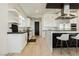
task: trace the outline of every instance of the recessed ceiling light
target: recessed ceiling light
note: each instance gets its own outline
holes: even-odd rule
[[[34,11],[37,13],[39,13],[39,10]]]

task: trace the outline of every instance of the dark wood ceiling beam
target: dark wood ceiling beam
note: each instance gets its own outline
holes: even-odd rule
[[[62,9],[63,8],[63,4],[65,3],[47,3],[46,8],[47,9]],[[79,3],[70,3],[70,9],[79,9]]]

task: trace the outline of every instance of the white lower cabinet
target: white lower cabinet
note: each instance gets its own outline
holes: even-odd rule
[[[32,32],[29,32],[29,39],[32,39]]]
[[[19,53],[23,50],[27,43],[27,33],[23,33],[19,34],[15,33],[17,34],[8,34],[8,53]]]

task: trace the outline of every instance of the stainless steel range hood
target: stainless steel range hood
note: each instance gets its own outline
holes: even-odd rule
[[[66,3],[62,6],[65,8],[61,9],[61,16],[60,16],[55,19],[72,19],[76,17],[76,16],[70,13],[70,7],[69,3]]]

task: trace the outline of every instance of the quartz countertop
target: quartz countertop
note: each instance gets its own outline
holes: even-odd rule
[[[79,31],[50,31],[53,33],[79,33]]]
[[[25,32],[7,32],[7,34],[23,34],[27,32]]]
[[[79,33],[79,31],[75,31],[67,30],[43,30],[41,31],[46,31],[54,33]]]
[[[19,34],[28,33],[28,31],[24,31],[20,32],[21,31],[17,32],[7,32],[7,34]],[[29,30],[29,32],[32,32],[32,30]]]

